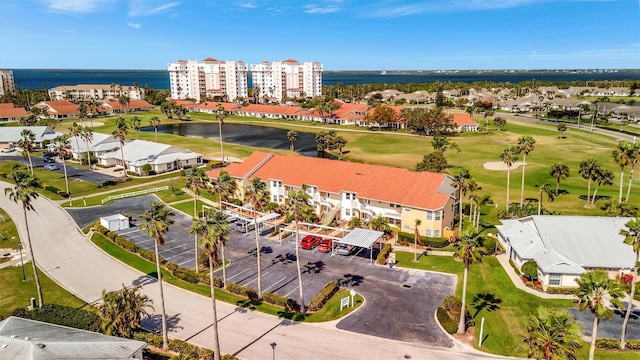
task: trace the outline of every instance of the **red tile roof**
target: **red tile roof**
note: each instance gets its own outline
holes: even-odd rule
[[[127,108],[132,109],[146,109],[153,108],[153,105],[144,100],[132,100],[127,104]],[[122,104],[118,101],[107,101],[108,105],[114,110],[119,110],[123,109],[123,108]]]
[[[239,104],[231,102],[222,102],[206,101],[208,102],[201,103],[195,106],[196,109],[198,109],[217,110],[218,106],[218,105],[222,105],[225,111],[229,111],[236,110],[241,106]]]
[[[298,61],[294,59],[293,59],[290,58],[283,61],[285,63],[298,63]]]
[[[217,60],[211,57],[208,57],[202,60],[204,62],[213,62],[217,61]]]
[[[297,187],[304,185],[317,186],[320,191],[335,193],[346,191],[357,193],[359,197],[383,201],[423,209],[439,209],[445,206],[451,195],[446,193],[439,193],[438,189],[444,185],[449,186],[452,180],[447,174],[424,172],[416,172],[405,169],[310,157],[277,155],[261,152],[254,152],[245,162],[228,166],[226,170],[231,176],[239,178],[247,177],[252,178],[256,176],[265,181],[272,179],[281,181],[286,185]],[[255,171],[260,162],[265,163]],[[208,175],[218,175],[212,171]]]
[[[291,106],[270,105],[260,104],[249,104],[246,106],[238,109],[238,111],[241,111],[257,113],[273,114],[290,115],[295,114],[301,111],[301,107]]]
[[[453,121],[456,125],[460,126],[471,125],[479,125],[474,121],[472,120],[469,114],[465,113],[463,114],[453,114]]]
[[[15,108],[13,103],[0,103],[0,109],[11,109]]]
[[[24,108],[4,107],[0,107],[0,118],[18,118],[25,117],[29,114],[27,112]]]

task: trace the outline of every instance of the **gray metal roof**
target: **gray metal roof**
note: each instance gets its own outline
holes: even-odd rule
[[[0,133],[0,143],[8,143],[10,142],[15,143],[19,141],[21,137],[20,134],[25,129],[29,130],[33,132],[35,136],[35,142],[40,143],[45,140],[53,140],[58,136],[63,134],[55,131],[45,126],[33,126],[29,127],[21,126],[6,126],[1,128]]]
[[[55,359],[129,359],[146,346],[145,342],[115,337],[92,332],[15,317],[10,317],[0,322],[0,359],[32,359],[36,360]]]
[[[343,238],[338,243],[356,246],[365,248],[370,249],[377,240],[384,234],[383,232],[365,229],[360,228],[356,228],[351,231]]]

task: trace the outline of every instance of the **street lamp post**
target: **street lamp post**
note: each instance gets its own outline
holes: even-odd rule
[[[273,343],[270,343],[270,345],[272,348],[272,359],[275,360],[275,351],[277,344],[275,342],[271,342]]]
[[[22,243],[20,242],[18,243],[19,247],[20,257],[22,272],[23,277],[23,281],[26,281],[26,277],[23,260],[22,249],[23,251]]]

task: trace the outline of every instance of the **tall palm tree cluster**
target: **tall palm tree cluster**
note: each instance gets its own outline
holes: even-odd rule
[[[459,212],[458,232],[462,232],[463,228],[464,214],[463,216],[464,206],[464,198],[467,196],[470,202],[469,213],[469,220],[472,226],[477,230],[480,224],[480,217],[483,207],[494,203],[489,195],[481,195],[477,193],[482,189],[470,173],[468,169],[462,168],[460,172],[453,177],[454,181],[451,185],[457,188],[460,201],[458,210]]]
[[[133,332],[142,328],[141,322],[143,317],[147,317],[151,314],[147,313],[147,309],[153,310],[152,301],[147,295],[140,294],[140,287],[136,286],[128,288],[123,284],[122,290],[117,291],[107,292],[103,289],[102,296],[102,303],[99,307],[99,313],[101,320],[101,329],[107,335],[129,338],[133,337]]]

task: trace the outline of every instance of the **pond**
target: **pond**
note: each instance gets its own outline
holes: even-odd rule
[[[288,130],[252,125],[227,123],[222,126],[223,141],[225,142],[248,146],[273,149],[288,150],[290,146],[287,136]],[[158,126],[158,132],[191,137],[209,138],[215,140],[219,140],[218,123],[179,123],[162,125]],[[315,138],[315,134],[302,132],[298,132],[298,138],[295,144],[295,151],[305,156],[322,157],[329,157],[323,152],[318,152],[316,147]],[[152,132],[154,131],[153,127],[148,126],[142,128],[141,131]]]

